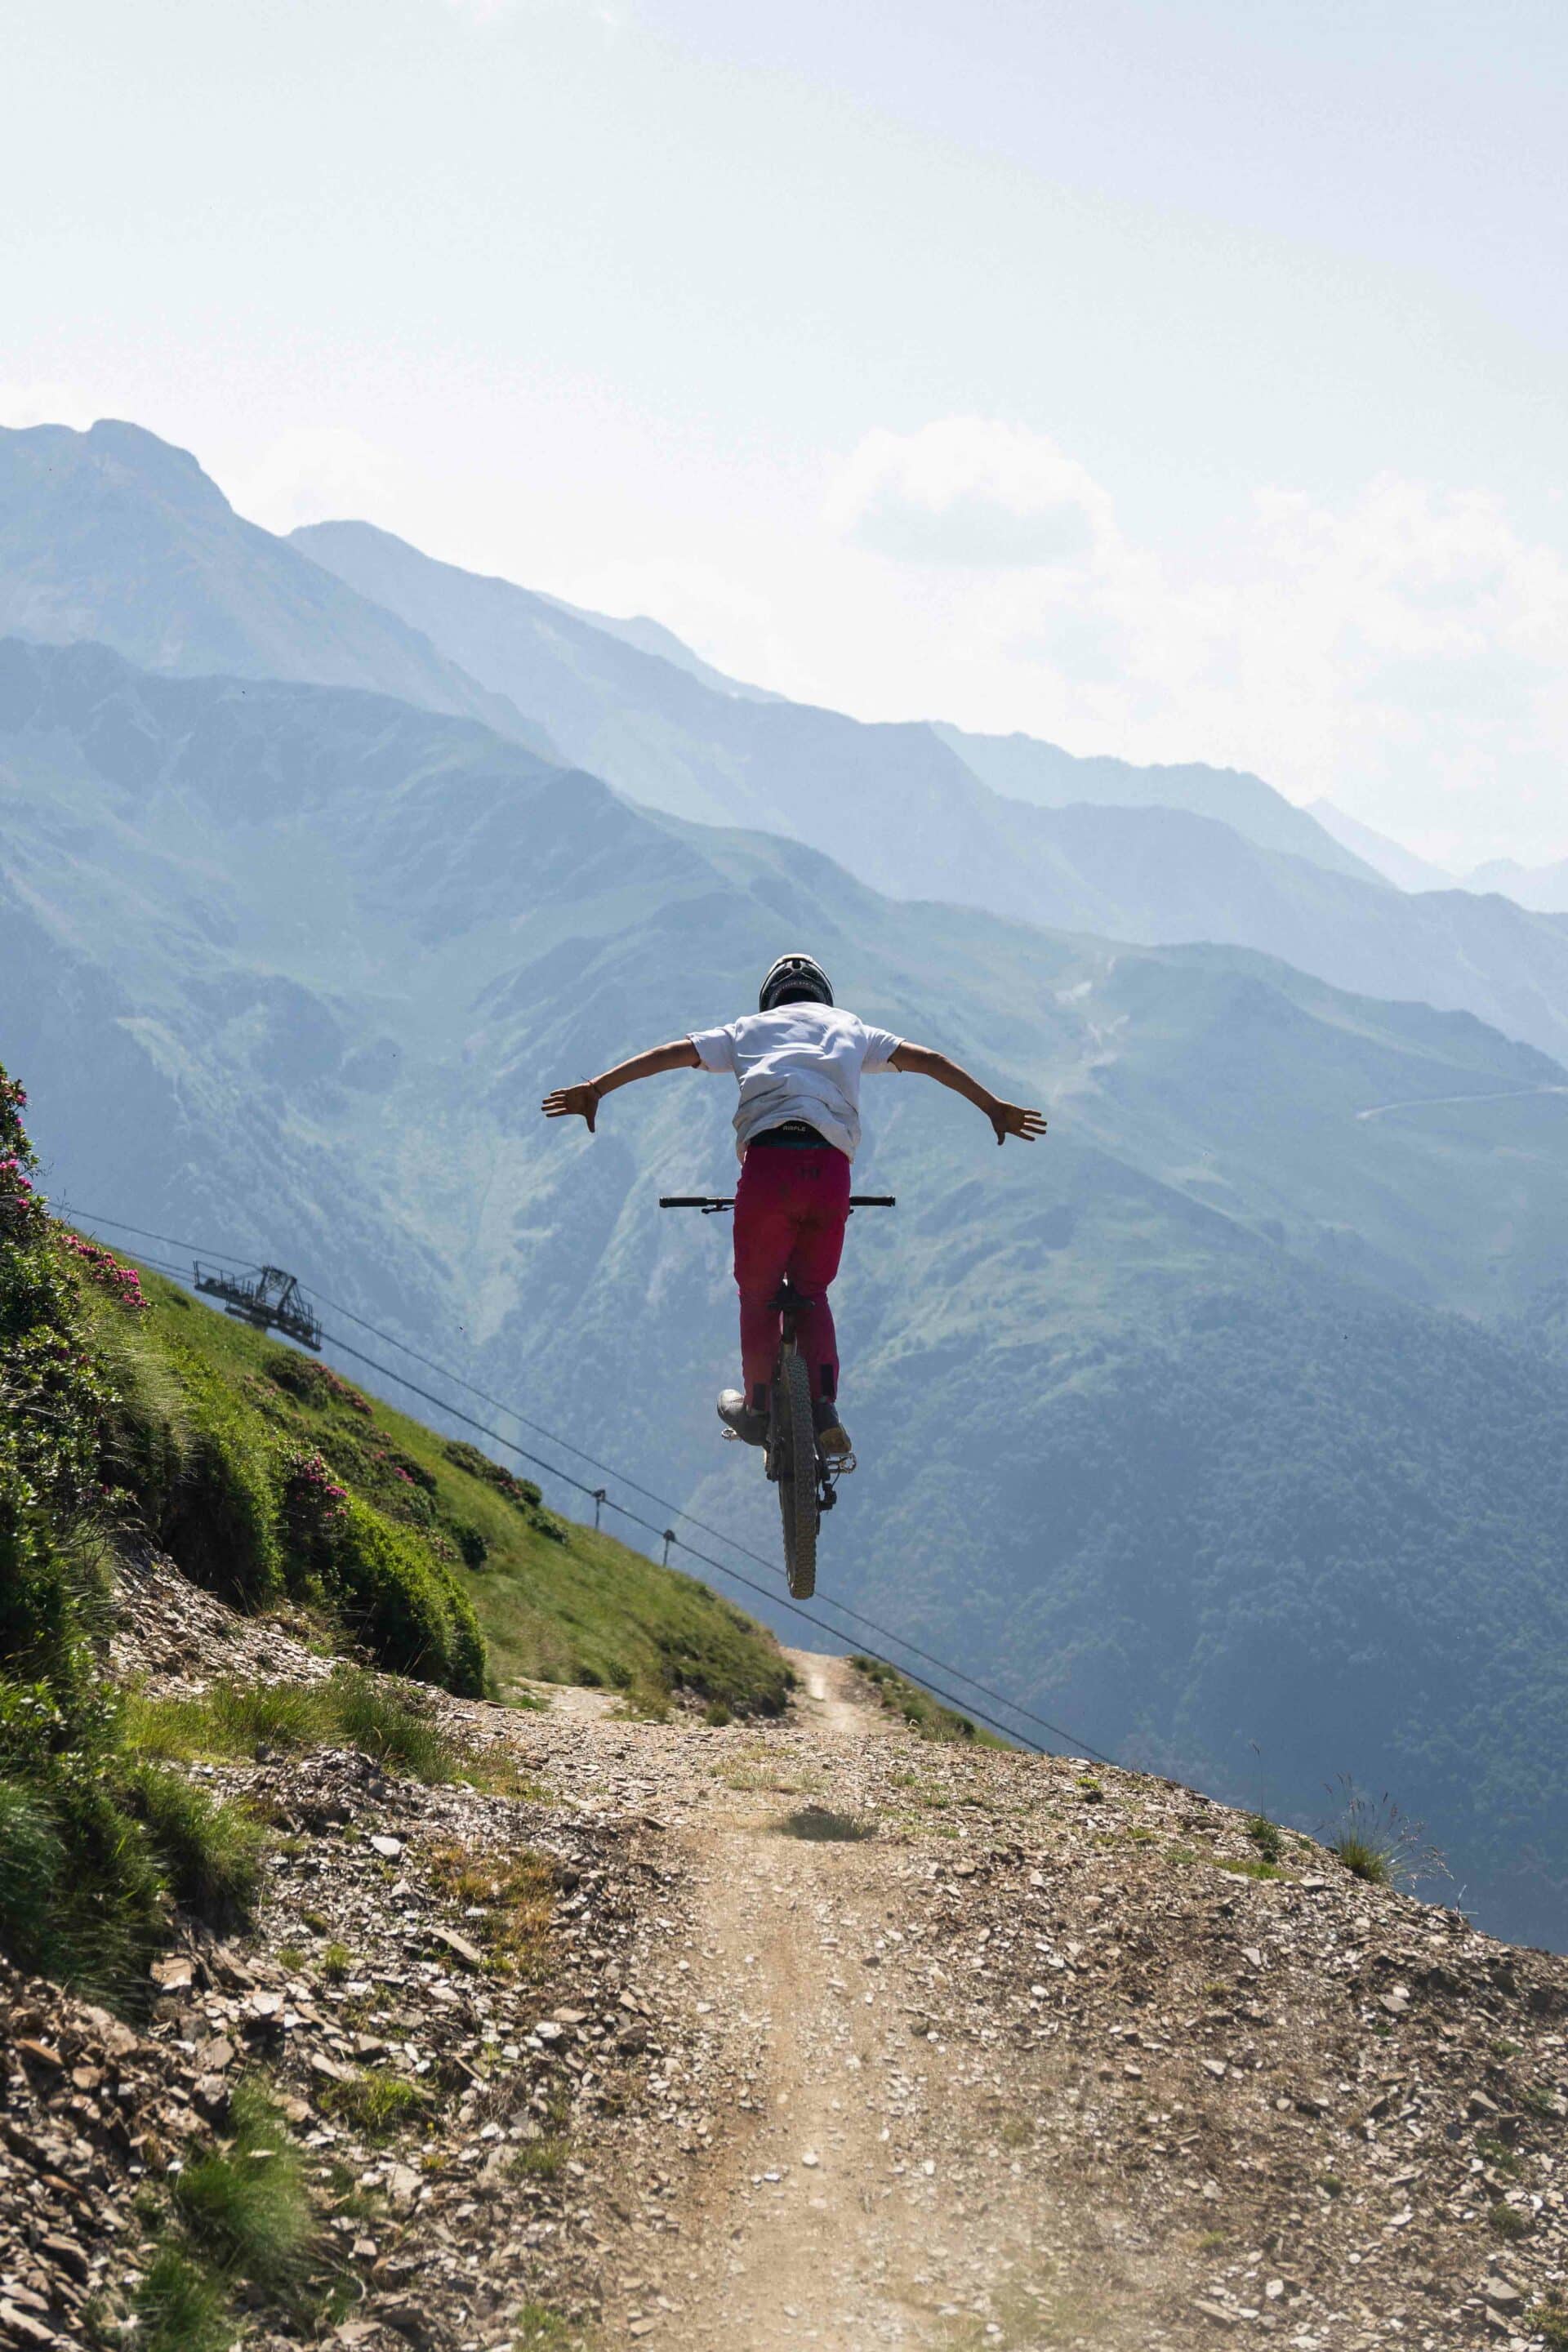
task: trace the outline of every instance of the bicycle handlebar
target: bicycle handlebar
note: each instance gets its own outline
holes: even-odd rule
[[[697,1196],[672,1195],[658,1197],[660,1209],[678,1208],[698,1209],[707,1215],[725,1211],[733,1207],[733,1196]],[[857,1208],[896,1206],[896,1195],[851,1195],[848,1205],[851,1211]]]

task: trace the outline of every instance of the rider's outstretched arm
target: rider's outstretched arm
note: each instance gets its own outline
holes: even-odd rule
[[[557,1089],[546,1097],[541,1106],[545,1117],[582,1116],[593,1133],[599,1104],[605,1095],[642,1078],[680,1068],[700,1067],[698,1051],[689,1037],[634,1055],[594,1079]]]
[[[901,1072],[927,1076],[967,1098],[989,1118],[1000,1146],[1009,1135],[1031,1141],[1046,1132],[1047,1122],[1041,1112],[1007,1102],[994,1094],[960,1065],[941,1052],[903,1042],[892,1057],[892,1067]]]

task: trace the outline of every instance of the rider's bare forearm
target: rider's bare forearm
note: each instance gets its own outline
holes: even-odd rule
[[[546,1097],[541,1108],[547,1118],[581,1117],[593,1133],[599,1106],[605,1095],[639,1079],[679,1068],[700,1067],[698,1053],[689,1038],[683,1038],[633,1056],[594,1079],[558,1088]]]
[[[697,1051],[689,1038],[683,1038],[634,1055],[589,1082],[600,1097],[640,1079],[680,1068],[695,1068],[700,1066]]]
[[[1039,1111],[1005,1101],[947,1055],[905,1042],[900,1045],[892,1058],[892,1066],[900,1071],[926,1076],[970,1100],[989,1120],[1000,1146],[1009,1136],[1031,1142],[1046,1132],[1047,1122]]]
[[[944,1054],[904,1042],[893,1057],[893,1066],[901,1072],[925,1076],[958,1093],[988,1116],[999,1099],[966,1069]]]

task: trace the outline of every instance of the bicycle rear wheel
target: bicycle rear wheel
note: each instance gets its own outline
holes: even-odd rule
[[[818,1513],[815,1427],[806,1363],[791,1349],[780,1354],[774,1393],[776,1474],[782,1519],[788,1588],[792,1598],[804,1601],[814,1594]]]

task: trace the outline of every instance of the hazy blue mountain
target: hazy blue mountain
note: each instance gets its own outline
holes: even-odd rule
[[[428,640],[279,539],[238,517],[192,457],[132,424],[103,419],[83,433],[55,425],[0,431],[0,631],[53,644],[99,639],[145,667],[175,673],[272,677],[366,688],[438,710],[471,716],[549,756],[548,738],[501,695],[475,683]]]
[[[785,698],[765,688],[733,678],[709,664],[670,629],[648,616],[615,617],[572,604],[563,600],[545,595],[542,601],[618,640],[674,665],[721,695],[761,702],[777,701]],[[300,535],[321,526],[305,526]]]
[[[1424,1814],[1498,1926],[1563,1940],[1568,1832],[1558,1798],[1568,1759],[1567,1371],[1521,1319],[1561,1264],[1568,1216],[1568,1076],[1466,1016],[1354,997],[1243,950],[1139,950],[880,897],[800,845],[657,816],[471,724],[355,693],[283,683],[148,677],[99,647],[0,646],[0,1052],[27,1080],[53,1184],[79,1206],[284,1265],[776,1556],[755,1461],[719,1444],[710,1397],[733,1367],[725,1223],[659,1215],[657,1191],[725,1181],[731,1090],[688,1073],[614,1098],[594,1139],[539,1119],[543,1087],[736,1007],[781,939],[812,940],[867,1014],[954,1050],[1054,1119],[1046,1145],[998,1152],[969,1108],[911,1078],[868,1082],[866,1181],[901,1204],[852,1226],[841,1314],[861,1465],[827,1533],[828,1585],[1099,1743],[1313,1822],[1323,1781],[1342,1769]],[[1514,1318],[1503,1337],[1468,1317]]]
[[[938,721],[932,729],[981,780],[1005,796],[1051,809],[1083,803],[1096,806],[1178,808],[1226,824],[1249,842],[1371,883],[1382,878],[1381,872],[1317,820],[1254,774],[1196,763],[1141,766],[1112,757],[1078,757],[1023,732],[1004,736],[975,734]]]
[[[1373,829],[1322,797],[1310,804],[1310,813],[1328,833],[1394,887],[1406,891],[1449,890],[1460,886],[1460,877],[1416,856],[1399,842]]]
[[[1473,891],[1501,894],[1526,908],[1547,913],[1568,913],[1568,858],[1537,867],[1528,867],[1509,858],[1484,864],[1465,877],[1464,887]]]
[[[1247,837],[1232,824],[1186,807],[1030,803],[990,789],[930,726],[865,727],[838,714],[781,701],[752,702],[522,589],[455,571],[364,525],[322,525],[284,542],[239,520],[190,457],[130,425],[101,425],[84,436],[52,427],[0,436],[0,608],[26,635],[54,640],[95,634],[157,669],[289,675],[394,688],[402,699],[480,717],[540,751],[554,744],[637,797],[679,815],[749,824],[840,855],[874,887],[896,897],[942,896],[1016,919],[1146,942],[1221,940],[1275,952],[1342,987],[1465,1009],[1552,1053],[1568,1053],[1568,939],[1561,921],[1460,892],[1406,897]],[[1311,822],[1251,778],[1173,770],[1169,789],[1206,792],[1247,823],[1286,832]],[[1145,771],[1115,780],[1089,761],[1100,789],[1154,790]],[[1017,740],[1000,747],[1009,756],[1063,758]]]
[[[1554,922],[1458,890],[1408,898],[1358,865],[1308,817],[1253,777],[1207,769],[1135,770],[1115,761],[1075,761],[1026,738],[982,739],[924,725],[866,726],[832,712],[784,702],[759,706],[711,692],[696,679],[503,580],[466,574],[364,523],[338,522],[297,530],[294,542],[426,634],[468,671],[537,716],[567,754],[647,805],[706,822],[746,824],[812,844],[889,896],[953,898],[1011,918],[1146,943],[1224,940],[1274,953],[1344,988],[1468,1011],[1551,1052],[1568,1055],[1568,931]],[[998,773],[1016,783],[1026,770],[1043,793],[1048,775],[1079,776],[1088,798],[1045,807],[992,788]],[[1285,845],[1316,838],[1319,855],[1259,845],[1258,832]],[[1164,789],[1194,804],[1167,805],[1153,796]],[[983,760],[994,773],[984,782],[968,762]],[[1136,793],[1140,805],[1100,796]]]

